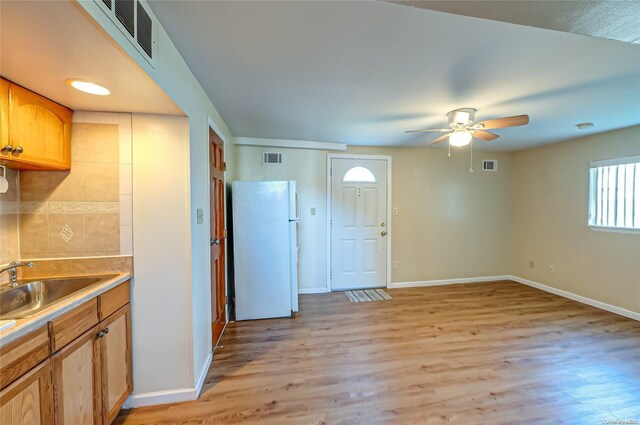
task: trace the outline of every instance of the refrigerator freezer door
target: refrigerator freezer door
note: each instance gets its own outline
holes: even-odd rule
[[[289,200],[288,181],[278,182],[233,182],[232,190],[234,239],[236,309],[236,320],[243,320],[291,316],[291,290]]]
[[[290,267],[291,299],[292,311],[297,312],[298,310],[298,297],[299,291],[298,287],[299,265],[299,247],[298,243],[299,239],[300,223],[299,221],[289,221],[290,231]]]

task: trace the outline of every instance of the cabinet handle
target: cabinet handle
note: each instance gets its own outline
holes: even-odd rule
[[[100,339],[104,337],[106,333],[104,331],[100,331],[97,336],[98,339]]]
[[[14,151],[14,153],[19,154],[23,153],[24,151],[24,150],[21,146],[17,146]]]
[[[4,146],[1,150],[9,153],[13,151],[14,150],[12,145],[8,144],[9,145]]]

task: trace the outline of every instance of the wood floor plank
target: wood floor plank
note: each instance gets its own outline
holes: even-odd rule
[[[230,323],[222,341],[223,348],[217,351],[199,401],[123,411],[114,422],[120,424],[458,424],[599,424],[608,419],[640,420],[640,323],[626,318],[509,281],[487,283],[387,290],[393,299],[387,301],[351,303],[343,293],[301,295],[300,312],[295,318]]]

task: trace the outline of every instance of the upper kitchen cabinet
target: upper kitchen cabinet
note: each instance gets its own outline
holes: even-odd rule
[[[2,138],[0,158],[10,168],[25,170],[69,170],[71,166],[71,129],[72,111],[67,108],[9,81],[2,79],[0,94],[2,98],[0,102],[2,108],[1,119],[2,128],[1,133]]]

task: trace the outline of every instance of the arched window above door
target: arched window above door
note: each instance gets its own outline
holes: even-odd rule
[[[367,167],[357,166],[348,170],[344,175],[342,181],[343,183],[354,182],[360,182],[375,183],[376,181],[375,177],[371,171]]]

